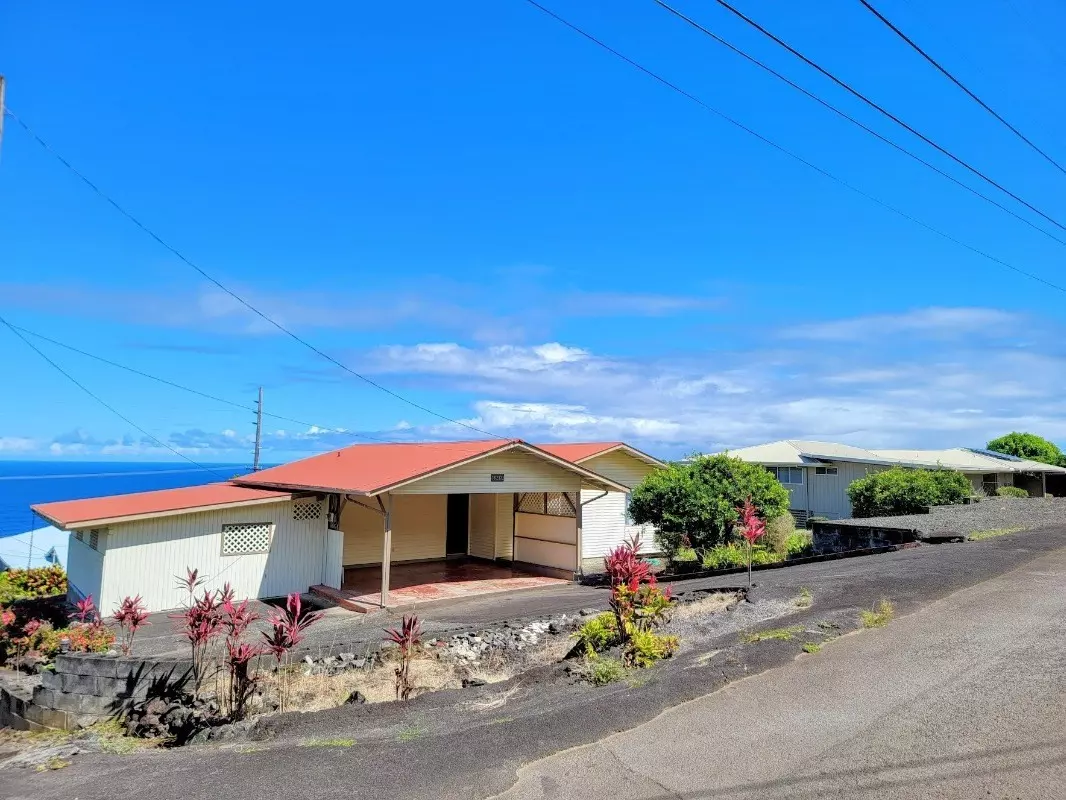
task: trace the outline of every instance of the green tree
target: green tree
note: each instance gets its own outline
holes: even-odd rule
[[[739,518],[739,510],[749,496],[763,520],[771,520],[787,512],[789,505],[789,493],[765,467],[722,455],[712,456],[697,456],[687,463],[673,464],[667,469],[655,471],[633,490],[629,511],[633,520],[639,524],[650,523],[657,527],[656,541],[667,555],[675,554],[686,538],[692,548],[705,549],[730,540],[734,535],[734,527]]]
[[[894,468],[871,474],[852,482],[847,491],[855,517],[893,516],[922,513],[927,507],[962,503],[973,492],[969,480],[960,472],[940,469],[936,470]]]
[[[1035,434],[1026,432],[1013,432],[987,442],[987,449],[1012,456],[1054,465],[1066,466],[1066,458],[1060,448],[1052,442]]]

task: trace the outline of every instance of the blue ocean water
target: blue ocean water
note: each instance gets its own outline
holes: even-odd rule
[[[30,511],[31,504],[198,485],[225,480],[249,472],[248,464],[211,464],[202,469],[181,462],[151,463],[7,461],[0,461],[0,537],[49,525]]]

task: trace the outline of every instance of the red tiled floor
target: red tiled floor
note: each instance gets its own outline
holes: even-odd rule
[[[490,564],[458,561],[435,561],[413,564],[393,564],[390,573],[389,607],[398,607],[439,600],[463,598],[477,595],[514,590],[535,588],[566,583],[563,579],[534,575]],[[380,606],[380,566],[346,568],[341,592],[349,599],[370,606]]]

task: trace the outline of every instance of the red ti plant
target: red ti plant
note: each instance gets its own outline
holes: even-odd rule
[[[634,629],[645,630],[661,621],[671,604],[671,593],[669,588],[664,592],[658,588],[656,576],[651,572],[650,564],[639,554],[641,540],[638,534],[607,554],[604,560],[605,568],[611,582],[610,607],[615,616],[619,640],[623,644],[628,641]]]
[[[300,593],[294,592],[287,596],[285,608],[274,611],[268,618],[270,630],[262,634],[265,641],[266,649],[273,654],[279,666],[279,677],[281,674],[280,665],[294,647],[303,641],[308,628],[322,617],[322,612],[302,608]],[[284,679],[279,681],[280,693],[280,703],[283,711],[285,702]]]
[[[99,615],[91,593],[75,603],[75,610],[71,618],[83,624],[93,624],[99,620]]]
[[[220,594],[221,602],[219,608],[221,625],[226,637],[226,661],[230,679],[229,688],[229,706],[232,717],[239,720],[243,716],[247,702],[253,691],[257,680],[255,675],[250,672],[250,662],[263,652],[261,647],[243,642],[242,637],[253,622],[259,619],[259,615],[249,608],[249,602],[246,598],[239,603],[234,603],[234,592],[228,582]]]
[[[121,648],[124,655],[129,656],[132,652],[134,638],[138,629],[151,623],[147,621],[148,613],[140,595],[133,598],[126,596],[121,602],[114,614],[114,621],[118,623],[122,631],[122,639]]]
[[[192,606],[194,602],[194,597],[196,589],[206,581],[206,576],[200,576],[199,571],[187,567],[185,576],[175,576],[177,583],[177,588],[185,591],[187,595],[186,603],[186,607]]]
[[[205,590],[201,598],[195,600],[180,613],[171,616],[178,624],[179,632],[190,642],[193,678],[194,682],[194,692],[199,692],[204,674],[207,650],[212,640],[221,632],[222,626],[221,614],[215,593]]]
[[[408,700],[414,688],[410,675],[410,666],[413,654],[421,641],[421,624],[419,618],[415,615],[403,615],[400,629],[386,629],[386,641],[391,641],[398,645],[400,662],[395,670],[396,682],[396,696],[398,700]]]
[[[765,523],[758,515],[757,509],[749,496],[740,510],[740,533],[747,543],[748,575],[748,588],[751,589],[751,572],[753,547],[755,543],[765,532]]]

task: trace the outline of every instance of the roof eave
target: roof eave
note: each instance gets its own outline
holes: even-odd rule
[[[292,499],[290,493],[273,497],[251,499],[157,511],[145,512],[134,514],[103,517],[65,522],[39,510],[34,506],[30,507],[39,516],[62,530],[69,531],[157,518],[212,511],[227,508],[262,505],[288,501]]]

